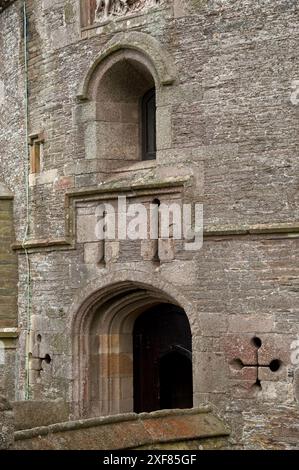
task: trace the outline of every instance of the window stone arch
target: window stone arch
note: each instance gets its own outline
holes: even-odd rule
[[[155,74],[159,85],[164,86],[173,85],[177,78],[177,73],[172,58],[165,50],[156,39],[145,33],[134,32],[116,34],[106,45],[98,56],[92,61],[84,78],[80,85],[77,95],[78,100],[90,99],[90,85],[97,69],[108,57],[121,50],[132,50],[141,53],[144,62],[151,65],[150,67],[152,71],[155,70]]]
[[[145,33],[120,33],[111,39],[91,65],[82,82],[77,95],[81,109],[79,120],[84,133],[85,157],[89,160],[97,159],[104,178],[121,169],[136,163],[142,160],[142,99],[146,92],[155,87],[156,92],[156,140],[157,158],[159,158],[159,150],[171,147],[171,106],[168,102],[169,92],[169,87],[175,86],[176,75],[172,60],[168,54],[160,45],[158,41]]]

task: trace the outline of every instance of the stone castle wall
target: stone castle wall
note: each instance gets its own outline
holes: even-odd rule
[[[159,286],[182,301],[182,307],[189,311],[193,335],[195,405],[208,401],[216,405],[232,425],[234,443],[251,448],[291,448],[297,446],[298,394],[296,363],[291,357],[298,334],[298,198],[296,175],[298,171],[297,145],[298,135],[298,112],[293,85],[299,74],[296,56],[296,2],[288,0],[237,1],[211,0],[175,2],[133,17],[81,29],[79,3],[74,0],[50,2],[29,0],[28,4],[29,100],[29,135],[43,133],[41,173],[30,176],[30,240],[32,353],[33,357],[30,394],[36,400],[73,400],[72,323],[76,311],[91,290],[128,278]],[[204,203],[206,236],[203,249],[192,256],[185,251],[163,262],[159,268],[128,249],[121,250],[104,266],[96,262],[96,244],[86,226],[88,208],[83,205],[75,213],[79,234],[74,245],[66,239],[66,191],[74,194],[103,184],[116,168],[101,161],[95,150],[96,131],[88,122],[88,110],[78,96],[82,82],[91,65],[117,33],[143,32],[155,38],[172,59],[175,72],[175,83],[165,87],[159,106],[161,133],[158,148],[158,164],[165,169],[195,166],[204,178],[203,192],[192,191],[191,200]],[[0,84],[5,93],[0,98],[0,178],[14,194],[15,228],[19,242],[24,237],[26,206],[24,175],[25,127],[22,1],[17,1],[0,15]],[[25,255],[19,249],[19,324],[21,328],[16,397],[23,400],[25,392],[25,344],[28,322],[26,297],[28,276]],[[255,386],[257,368],[247,367],[238,370],[238,359],[249,365],[256,364],[256,348],[252,342],[256,336],[262,340],[259,356],[261,389]],[[147,171],[134,169],[124,173],[130,185],[139,174],[143,184],[148,184]],[[279,371],[273,372],[267,366],[273,360],[280,360]],[[282,421],[287,424],[288,434],[279,426]]]

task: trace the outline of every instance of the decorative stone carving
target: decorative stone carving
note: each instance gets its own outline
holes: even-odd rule
[[[165,4],[167,0],[97,0],[96,4],[95,21],[98,22],[104,21],[112,17],[125,16],[137,12],[144,10],[148,10],[161,5]]]

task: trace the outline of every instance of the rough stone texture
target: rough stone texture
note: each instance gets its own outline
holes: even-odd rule
[[[94,301],[104,315],[104,294],[108,293],[118,309],[114,296],[120,288],[125,295],[134,290],[149,292],[157,299],[175,302],[184,308],[190,320],[193,337],[194,378],[194,404],[210,401],[219,409],[232,428],[231,443],[237,448],[298,448],[298,364],[291,360],[292,345],[299,335],[298,297],[298,150],[298,105],[294,99],[293,81],[298,79],[298,2],[294,0],[229,0],[175,1],[165,8],[80,30],[79,1],[28,0],[29,51],[29,134],[45,133],[40,174],[30,176],[30,226],[28,248],[30,257],[31,281],[30,325],[28,319],[28,273],[24,252],[19,248],[19,326],[21,331],[16,368],[13,363],[5,370],[18,372],[16,398],[22,400],[27,392],[34,401],[63,399],[74,406],[74,417],[78,417],[81,400],[79,354],[75,348],[84,332],[74,330],[77,319],[92,311]],[[107,53],[119,52],[119,48],[133,52],[149,71],[155,63],[155,78],[159,86],[157,95],[158,143],[157,162],[148,166],[139,162],[107,161],[96,151],[97,85],[105,60],[98,62]],[[159,199],[204,202],[206,235],[203,248],[199,253],[185,251],[179,243],[163,242],[159,247],[163,259],[159,266],[153,262],[154,247],[114,242],[95,248],[93,204],[124,192],[125,188],[133,202]],[[14,194],[15,229],[19,242],[23,240],[26,220],[25,162],[24,47],[21,2],[17,1],[0,14],[0,179]],[[104,400],[105,413],[131,411],[132,401],[119,393]],[[30,390],[26,389],[26,337],[31,329]],[[261,387],[256,383],[256,352],[251,341],[256,336],[261,339],[259,377]],[[266,367],[274,358],[282,361],[279,370],[275,372]],[[88,96],[82,96],[82,85],[89,77]],[[129,390],[117,383],[112,390]],[[288,422],[288,433],[280,422]],[[147,44],[149,57],[144,52]]]
[[[69,420],[70,412],[68,405],[63,401],[58,400],[53,402],[24,401],[14,402],[13,405],[14,416],[15,430],[25,430],[53,424]]]
[[[14,233],[13,208],[13,200],[12,195],[0,182],[0,235],[1,239],[0,250],[0,329],[4,327],[17,327],[17,258],[11,247],[15,240]]]
[[[14,395],[15,381],[15,358],[16,340],[18,336],[17,328],[18,324],[17,301],[17,285],[18,281],[17,266],[17,259],[16,255],[12,249],[12,244],[15,240],[14,233],[13,208],[13,197],[11,192],[0,182],[0,388],[3,388],[9,398],[13,399]]]
[[[6,8],[12,4],[15,0],[1,0],[0,3],[0,13]]]
[[[202,409],[189,411],[175,410],[168,412],[157,412],[149,414],[116,416],[112,418],[96,419],[77,422],[72,422],[24,431],[15,432],[15,449],[22,450],[108,450],[135,449],[151,449],[151,448],[189,450],[203,448],[215,448],[223,447],[227,442],[228,431],[219,419],[213,415],[209,409]]]
[[[3,395],[0,395],[0,450],[7,450],[12,449],[14,441],[14,424],[12,407]]]

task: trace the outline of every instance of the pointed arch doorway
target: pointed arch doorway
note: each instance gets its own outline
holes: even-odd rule
[[[192,339],[189,321],[185,311],[169,295],[157,288],[136,282],[125,281],[108,286],[88,296],[75,316],[73,326],[73,360],[74,372],[73,399],[75,416],[82,417],[106,416],[131,412],[143,412],[161,409],[192,407]]]
[[[135,322],[133,333],[134,386],[134,411],[138,413],[143,412],[149,412],[161,409],[192,408],[193,404],[192,359],[192,337],[189,322],[184,310],[174,305],[166,304],[159,304],[139,316]]]

